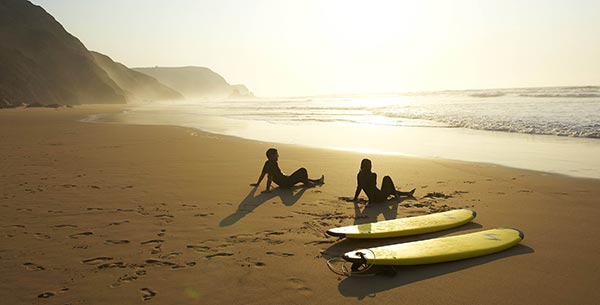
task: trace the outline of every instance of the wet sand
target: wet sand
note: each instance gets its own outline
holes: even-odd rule
[[[91,124],[77,121],[88,114],[119,110],[112,106],[88,106],[69,109],[8,109],[0,111],[0,245],[0,295],[6,304],[432,304],[596,304],[600,298],[599,225],[600,180],[582,179],[475,163],[351,153],[258,142],[205,133],[182,127]],[[400,268],[396,276],[343,278],[330,272],[324,261],[352,249],[469,232],[496,227],[517,227],[525,232],[525,240],[518,246],[497,254],[457,262]],[[452,230],[414,237],[363,242],[327,237],[324,233],[329,227],[423,214],[463,207],[475,209],[479,214],[472,223]],[[417,188],[416,198],[369,206],[347,202],[342,198],[353,196],[359,162],[364,157],[370,158],[380,179],[389,174],[401,189]],[[279,148],[281,169],[289,173],[303,165],[312,177],[327,176],[324,186],[308,189],[278,190],[263,195],[264,183],[257,190],[248,185],[256,181],[265,158],[264,151],[271,146]]]

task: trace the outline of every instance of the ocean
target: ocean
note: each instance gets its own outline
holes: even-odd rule
[[[371,95],[337,95],[282,98],[260,98],[249,100],[195,100],[129,105],[126,110],[115,115],[95,115],[85,121],[135,124],[172,125],[191,127],[204,131],[262,141],[360,152],[367,156],[379,154],[394,154],[430,158],[437,158],[487,163],[579,177],[600,178],[600,86],[559,87],[421,92]]]

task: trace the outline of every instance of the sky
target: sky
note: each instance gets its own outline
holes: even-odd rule
[[[498,88],[570,85],[600,85],[600,1],[586,0],[485,0],[470,1],[456,0],[387,1],[319,0],[105,0],[31,0],[53,15],[69,32],[77,37],[91,50],[99,51],[130,67],[155,66],[205,66],[222,75],[231,84],[244,84],[258,96],[293,96],[359,93],[387,93],[430,90]]]

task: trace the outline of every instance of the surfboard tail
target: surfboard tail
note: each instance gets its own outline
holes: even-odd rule
[[[524,240],[524,232],[521,230],[517,228],[510,228],[513,229],[519,232],[519,236],[521,240]]]

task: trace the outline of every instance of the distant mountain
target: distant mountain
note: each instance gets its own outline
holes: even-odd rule
[[[95,61],[108,75],[125,93],[128,102],[138,102],[164,100],[174,100],[183,99],[182,94],[168,87],[149,75],[138,72],[128,68],[121,63],[115,62],[109,57],[103,54],[97,52],[91,51]]]
[[[146,74],[155,78],[170,87],[180,92],[185,96],[189,98],[198,97],[217,97],[221,98],[234,97],[253,97],[253,94],[244,85],[231,85],[221,76],[208,68],[202,67],[188,66],[186,67],[147,67],[133,68],[133,70]]]
[[[75,37],[70,34],[49,14],[43,9],[25,0],[0,0],[0,105],[6,105],[37,102],[42,104],[125,103],[126,99],[123,91],[95,61],[84,45]]]
[[[234,85],[231,85],[231,89],[232,91],[230,95],[230,97],[254,97],[253,93],[244,85],[242,84],[238,84]]]

